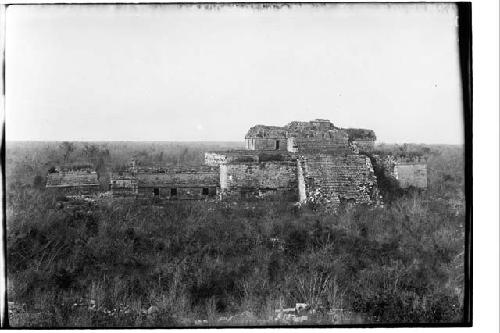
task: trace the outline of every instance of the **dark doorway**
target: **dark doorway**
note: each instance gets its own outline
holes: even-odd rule
[[[159,188],[153,188],[153,192],[154,196],[159,196]]]
[[[209,188],[202,188],[202,195],[209,195]]]
[[[277,140],[276,143],[276,150],[279,150],[279,140]]]
[[[171,188],[170,193],[171,196],[177,196],[177,188]]]

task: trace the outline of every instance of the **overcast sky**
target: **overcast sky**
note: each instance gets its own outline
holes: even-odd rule
[[[304,5],[278,9],[224,6],[209,9],[195,6],[107,6],[9,6],[7,11],[6,64],[6,140],[130,140],[233,141],[242,140],[249,127],[255,124],[283,125],[293,120],[329,119],[337,126],[375,129],[379,142],[402,142],[463,144],[462,109],[456,10],[453,4],[369,5],[337,5],[322,6]]]

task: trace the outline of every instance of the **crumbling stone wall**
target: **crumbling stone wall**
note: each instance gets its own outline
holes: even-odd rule
[[[347,128],[343,130],[345,130],[349,136],[349,140],[352,141],[359,141],[357,140],[364,141],[376,141],[376,136],[374,131],[369,129],[353,128]]]
[[[219,168],[203,167],[191,169],[143,169],[139,170],[134,167],[134,172],[125,175],[116,173],[111,175],[110,188],[114,196],[128,196],[133,195],[144,198],[173,199],[185,200],[192,199],[203,199],[214,198],[218,196],[220,187],[219,182]]]
[[[257,125],[250,128],[245,137],[246,139],[249,138],[286,138],[286,134],[287,132],[285,128],[278,126]]]
[[[222,164],[237,163],[259,162],[276,161],[295,161],[295,155],[284,152],[270,151],[266,151],[232,150],[234,151],[218,152],[211,152],[205,153],[205,165],[214,167],[218,166]]]
[[[274,150],[283,151],[287,151],[287,143],[288,143],[286,138],[250,138],[246,139],[246,143],[247,149],[252,150],[268,150],[272,151]]]
[[[246,141],[247,150],[259,150],[268,151],[272,150],[281,151],[287,151],[293,153],[325,153],[348,154],[356,152],[357,147],[371,149],[376,138],[373,130],[359,129],[343,129],[336,127],[329,120],[319,119],[307,122],[293,121],[283,127],[258,125],[251,128],[245,137]],[[359,145],[355,148],[350,142],[357,141]]]
[[[332,153],[341,154],[352,153],[352,149],[349,147],[348,140],[348,136],[347,132],[333,126],[333,124],[326,120],[316,120],[309,122],[292,122],[285,126],[287,130],[287,135],[289,139],[288,144],[289,151],[293,152],[304,153]]]
[[[214,152],[206,152],[204,156],[205,156],[204,160],[204,164],[208,166],[217,166],[221,164],[225,164],[227,159],[227,155],[225,154]]]
[[[97,173],[95,171],[87,170],[72,170],[68,171],[62,171],[49,173],[47,176],[46,188],[51,191],[56,191],[59,193],[67,195],[88,194],[95,193],[100,190],[100,185]]]
[[[46,190],[51,193],[55,193],[58,195],[64,196],[85,195],[83,196],[92,195],[98,193],[102,191],[100,184],[96,185],[88,185],[68,186],[50,187],[46,187]]]
[[[357,150],[361,152],[372,152],[374,149],[374,145],[376,138],[376,136],[373,130],[356,128],[348,128],[343,130],[348,134],[349,142],[356,146]]]
[[[234,163],[221,165],[220,170],[220,182],[222,198],[236,199],[249,196],[263,196],[267,192],[284,195],[284,200],[296,200],[297,186],[296,161],[271,161],[267,162],[247,163]]]
[[[287,151],[287,131],[283,127],[271,126],[257,125],[250,128],[248,132],[245,137],[246,141],[246,146],[248,150],[268,150]]]
[[[156,186],[152,187],[148,186],[140,186],[138,192],[138,198],[156,198],[160,200],[198,200],[217,199],[220,193],[219,188],[214,186],[210,187],[199,187],[195,185],[184,185],[183,187],[176,185],[171,185],[167,186]]]
[[[321,132],[338,129],[333,123],[328,120],[322,119],[316,119],[316,120],[304,122],[300,121],[293,121],[284,126],[288,133],[304,133],[309,131],[316,132]]]
[[[202,171],[190,171],[192,170],[160,173],[146,173],[140,172],[136,175],[138,182],[138,195],[145,197],[154,197],[170,199],[200,199],[214,197],[218,194],[219,186],[219,173],[217,169]]]
[[[138,194],[138,181],[136,177],[131,174],[126,175],[113,173],[110,180],[110,189],[114,196],[132,196]]]
[[[209,152],[205,153],[205,165],[215,167],[219,166],[220,164],[224,164],[238,162],[259,162],[259,156],[257,152],[253,151],[246,151],[234,150],[236,151],[222,152]]]
[[[341,132],[330,132],[323,135],[312,136],[308,137],[296,137],[294,140],[295,145],[297,146],[297,152],[300,154],[325,153],[340,154],[348,154],[353,152],[348,144],[347,135]]]

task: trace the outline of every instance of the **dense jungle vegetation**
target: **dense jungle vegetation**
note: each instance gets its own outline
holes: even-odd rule
[[[366,322],[385,323],[424,323],[457,322],[462,321],[464,289],[464,229],[465,217],[463,148],[456,146],[380,146],[385,151],[421,151],[428,156],[429,187],[427,191],[401,190],[393,182],[385,181],[382,190],[386,204],[381,208],[355,207],[327,215],[307,207],[299,208],[289,203],[267,201],[256,204],[198,202],[142,203],[104,198],[98,203],[85,202],[73,209],[61,209],[57,203],[63,199],[44,190],[44,179],[49,168],[62,163],[89,163],[102,171],[121,167],[134,155],[143,165],[201,163],[204,151],[211,149],[240,148],[240,143],[214,144],[188,143],[12,143],[7,142],[7,242],[8,298],[18,310],[9,315],[10,326],[173,326],[192,325],[199,318],[217,326],[217,318],[245,312],[265,321],[280,307],[292,307],[298,302],[307,303],[318,311],[307,324],[328,323],[323,315],[334,308],[362,315]]]

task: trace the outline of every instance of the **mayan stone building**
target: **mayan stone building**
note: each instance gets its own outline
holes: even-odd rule
[[[347,130],[336,127],[328,120],[317,119],[309,122],[292,122],[282,127],[259,125],[250,128],[245,138],[247,151],[210,152],[205,154],[205,164],[220,167],[220,190],[222,199],[233,198],[261,197],[270,194],[279,194],[280,198],[301,202],[312,202],[324,205],[337,206],[341,203],[354,203],[375,204],[379,202],[377,182],[370,159],[366,156],[359,153],[358,143],[363,142],[363,149],[373,148],[374,132],[369,130]]]
[[[377,155],[374,150],[375,132],[367,129],[346,129],[334,126],[329,120],[317,119],[309,122],[294,121],[282,127],[259,125],[251,127],[245,136],[246,150],[215,151],[205,153],[205,165],[194,167],[137,167],[134,162],[126,171],[111,173],[109,187],[113,195],[118,197],[153,198],[171,200],[245,200],[267,199],[314,204],[335,208],[342,204],[359,204],[376,205],[381,203],[372,161],[383,168],[383,173],[398,180],[402,188],[414,187],[427,188],[427,164],[424,158],[386,155]],[[85,194],[99,189],[98,175],[93,170],[58,170],[48,175],[47,188],[63,189],[68,192]]]

